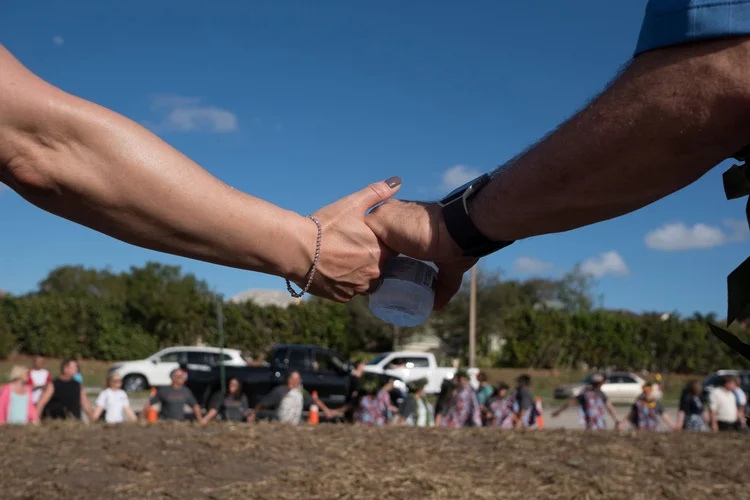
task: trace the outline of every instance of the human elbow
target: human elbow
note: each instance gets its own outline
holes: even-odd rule
[[[0,168],[0,179],[26,199],[37,201],[59,196],[61,192],[61,186],[60,181],[55,171],[55,165],[61,165],[56,145],[30,134],[19,131],[12,131],[10,135],[15,136],[11,142],[10,151]]]

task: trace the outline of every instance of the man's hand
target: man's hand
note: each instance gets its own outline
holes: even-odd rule
[[[385,181],[374,183],[362,190],[339,200],[317,211],[313,215],[322,225],[322,240],[320,256],[315,277],[310,289],[312,294],[342,302],[346,302],[355,295],[368,291],[377,281],[380,276],[381,269],[387,260],[396,254],[380,242],[365,222],[365,213],[373,207],[394,195],[400,187],[402,181],[398,176]],[[303,220],[304,226],[300,235],[309,254],[295,268],[293,281],[299,286],[304,286],[307,280],[316,246],[317,234],[317,227],[311,220]]]
[[[427,203],[389,200],[368,214],[365,221],[379,239],[394,251],[416,259],[434,262],[439,269],[434,309],[441,310],[459,290],[462,282],[463,274],[476,263],[477,259],[464,257],[461,250],[450,236],[444,222],[440,205],[436,203]]]

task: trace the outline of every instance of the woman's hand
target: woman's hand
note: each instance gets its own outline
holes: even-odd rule
[[[365,222],[365,214],[373,207],[393,196],[400,188],[401,180],[398,176],[385,181],[374,183],[362,190],[352,194],[318,210],[312,215],[321,223],[322,233],[320,256],[313,281],[309,290],[311,294],[341,302],[348,302],[354,295],[364,293],[376,285],[384,265],[395,253],[379,240]],[[301,216],[295,229],[307,254],[302,256],[293,268],[291,280],[300,287],[304,287],[307,282],[314,257],[318,235],[316,223]]]

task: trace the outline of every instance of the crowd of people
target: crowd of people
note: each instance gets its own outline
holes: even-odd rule
[[[490,426],[502,428],[541,428],[543,424],[541,400],[532,395],[532,378],[521,374],[514,389],[504,382],[492,386],[483,372],[478,374],[479,388],[473,389],[467,370],[459,369],[453,377],[444,381],[434,406],[425,393],[426,378],[407,383],[408,393],[394,388],[395,378],[365,374],[363,362],[353,370],[350,396],[343,406],[333,409],[303,388],[300,372],[290,370],[284,384],[274,388],[252,408],[239,379],[229,379],[225,393],[218,392],[209,400],[205,414],[193,393],[185,384],[187,372],[179,367],[171,373],[171,385],[154,389],[139,415],[143,419],[158,404],[158,420],[180,421],[191,420],[204,424],[214,421],[253,422],[263,417],[289,424],[301,424],[305,408],[316,407],[327,420],[374,426],[393,425],[455,428]],[[683,390],[677,421],[673,423],[655,396],[652,383],[646,383],[641,394],[633,403],[626,418],[621,421],[602,388],[606,378],[602,375],[593,375],[589,385],[551,414],[555,418],[568,408],[577,407],[585,428],[589,430],[607,429],[607,414],[611,418],[613,428],[620,430],[627,424],[640,431],[658,431],[663,423],[671,430],[708,431],[748,430],[745,415],[747,398],[736,377],[726,375],[705,401],[701,384],[693,381]],[[122,387],[122,378],[113,372],[108,375],[105,389],[99,393],[92,407],[79,377],[79,366],[75,360],[62,361],[59,376],[53,379],[38,356],[31,370],[22,366],[13,366],[9,382],[0,391],[0,424],[37,424],[43,419],[83,419],[84,414],[89,422],[103,421],[113,424],[139,419]]]

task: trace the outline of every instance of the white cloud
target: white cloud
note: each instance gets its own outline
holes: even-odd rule
[[[630,272],[623,258],[616,251],[609,251],[600,254],[599,256],[588,258],[582,263],[580,269],[584,274],[588,274],[596,278],[600,278],[606,275],[619,276],[629,276]]]
[[[452,167],[443,172],[441,186],[441,190],[447,193],[457,188],[479,176],[482,173],[477,170],[468,166],[459,164]]]
[[[201,105],[201,99],[168,94],[155,96],[152,101],[151,110],[162,115],[162,121],[150,127],[159,130],[189,132],[192,131],[204,131],[222,133],[232,132],[238,130],[238,122],[235,114],[227,110],[213,106]]]
[[[672,223],[666,224],[660,228],[649,231],[644,238],[645,243],[648,248],[666,251],[680,251],[698,249],[707,249],[747,239],[749,232],[747,222],[735,219],[728,219],[723,222],[728,230],[702,223],[698,223],[690,227],[683,223]]]
[[[541,260],[526,256],[522,256],[515,260],[513,267],[513,272],[517,274],[539,274],[552,269],[553,265],[552,263],[541,261]]]
[[[57,35],[52,38],[53,43],[58,46],[62,46],[64,43],[64,38],[58,35]]]

